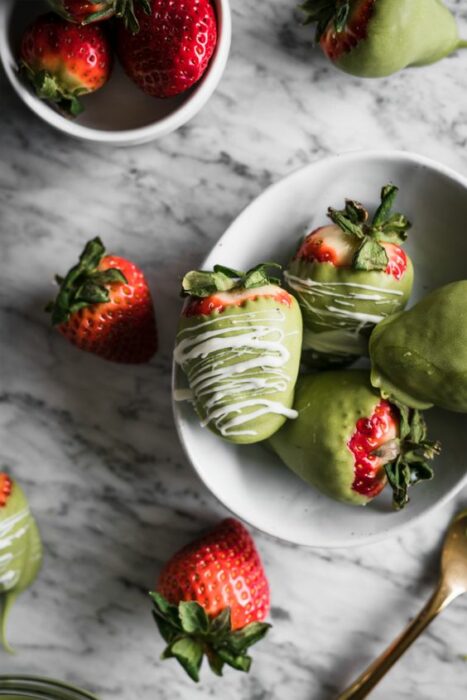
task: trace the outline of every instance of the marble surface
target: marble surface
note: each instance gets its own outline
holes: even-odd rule
[[[263,4],[247,0],[233,5],[234,39],[230,63],[216,96],[192,123],[160,142],[124,151],[70,141],[41,123],[20,104],[1,76],[0,145],[0,201],[1,241],[0,458],[24,484],[39,521],[45,544],[45,565],[38,584],[20,600],[11,618],[10,637],[18,652],[13,658],[0,653],[0,673],[37,673],[66,679],[94,690],[104,700],[169,700],[221,697],[225,700],[326,700],[332,698],[416,613],[435,584],[439,544],[452,512],[467,502],[466,494],[397,538],[368,548],[331,551],[300,550],[256,535],[272,584],[274,630],[257,651],[250,676],[227,671],[223,684],[204,671],[202,683],[195,687],[172,662],[157,661],[162,648],[150,616],[147,594],[163,561],[184,542],[224,513],[195,478],[180,448],[172,422],[170,399],[171,350],[179,305],[178,281],[182,272],[198,263],[229,223],[263,188],[299,166],[330,153],[363,148],[401,148],[429,155],[467,174],[467,54],[456,56],[428,69],[412,70],[379,82],[362,82],[334,71],[310,45],[310,31],[297,25],[292,3],[276,0]],[[150,366],[120,369],[78,352],[50,330],[42,308],[53,292],[52,275],[73,263],[85,240],[98,233],[111,249],[141,262],[154,285],[162,348]],[[373,694],[381,700],[462,700],[467,683],[466,600],[460,600],[439,619]],[[467,36],[467,10],[460,0],[450,2]]]

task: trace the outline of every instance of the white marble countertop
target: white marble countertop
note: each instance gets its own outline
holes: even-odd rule
[[[274,631],[256,651],[250,676],[227,671],[223,683],[204,672],[202,683],[195,687],[173,662],[158,662],[162,647],[149,612],[146,590],[153,584],[162,561],[186,540],[224,513],[197,480],[180,449],[173,426],[170,405],[170,363],[178,306],[178,284],[181,273],[197,264],[233,218],[269,184],[302,165],[330,153],[363,148],[401,148],[431,156],[467,175],[467,55],[452,57],[431,68],[407,71],[385,81],[363,82],[334,71],[310,45],[310,30],[297,26],[289,1],[234,3],[234,42],[228,69],[216,95],[194,122],[162,141],[125,151],[75,142],[52,131],[22,106],[1,77],[0,145],[1,309],[0,457],[23,482],[41,526],[45,546],[45,565],[39,581],[18,603],[11,617],[10,634],[17,656],[0,655],[0,673],[35,673],[66,679],[93,690],[104,700],[170,700],[221,697],[225,700],[328,700],[392,639],[421,606],[434,586],[441,535],[453,511],[467,501],[465,494],[400,537],[371,547],[328,552],[302,550],[256,535],[272,583]],[[85,240],[99,233],[109,248],[143,263],[152,281],[158,310],[161,350],[150,366],[122,369],[76,351],[50,329],[42,307],[53,292],[52,275],[73,263]],[[381,700],[464,700],[467,684],[466,600],[458,601],[436,622],[373,694]],[[462,0],[450,1],[467,36],[467,11]]]

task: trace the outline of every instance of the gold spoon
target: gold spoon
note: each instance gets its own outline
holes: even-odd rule
[[[406,630],[369,666],[346,691],[339,695],[338,700],[360,700],[365,698],[402,655],[437,615],[443,611],[452,601],[467,591],[467,509],[456,516],[447,533],[443,546],[441,561],[441,572],[438,585],[433,595],[421,612],[410,624]]]

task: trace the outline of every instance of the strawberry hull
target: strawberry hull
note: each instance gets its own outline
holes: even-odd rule
[[[208,315],[182,315],[174,354],[175,360],[182,368],[187,378],[195,408],[203,424],[228,441],[239,444],[254,443],[267,439],[281,427],[287,418],[295,417],[295,412],[291,409],[299,366],[302,337],[302,321],[297,301],[287,293],[287,304],[269,296],[261,296],[264,290],[260,287],[255,298],[220,310],[215,309]],[[271,286],[272,292],[284,295],[283,290]]]
[[[372,364],[371,382],[386,395],[391,395],[413,408],[424,409],[434,405],[457,412],[467,412],[467,281],[460,281],[445,286],[431,293],[409,310],[399,314],[376,327],[370,339],[370,353]]]
[[[331,24],[321,38],[321,45],[325,53],[331,56],[334,63],[343,71],[360,77],[377,78],[390,75],[406,67],[426,65],[436,62],[452,53],[461,44],[455,18],[440,0],[376,0],[362,39],[360,34],[353,43],[352,38],[355,33],[350,26],[342,33],[337,33]],[[337,56],[336,44],[342,44],[343,51]],[[355,0],[350,5],[356,5]]]
[[[302,479],[333,499],[355,505],[364,505],[372,499],[371,495],[355,491],[354,484],[356,475],[355,458],[349,446],[358,421],[372,415],[381,400],[379,395],[370,385],[368,371],[337,371],[301,377],[297,383],[294,406],[299,415],[297,419],[288,423],[270,439],[270,444],[283,462]],[[383,487],[385,479],[383,473],[375,477],[375,482],[380,481]]]
[[[348,364],[367,352],[369,335],[376,324],[404,308],[411,294],[413,283],[413,265],[407,256],[407,268],[399,280],[384,271],[357,271],[350,267],[337,267],[331,263],[293,259],[286,273],[287,285],[297,298],[303,315],[304,327],[304,360],[311,366],[335,366]]]

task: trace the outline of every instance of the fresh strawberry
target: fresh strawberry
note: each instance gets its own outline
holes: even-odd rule
[[[182,293],[188,297],[182,312],[174,355],[175,362],[181,366],[190,387],[189,396],[202,422],[216,434],[234,443],[254,443],[267,439],[289,418],[295,418],[295,413],[290,411],[299,366],[302,335],[302,321],[298,305],[293,296],[279,286],[279,280],[268,276],[270,264],[259,265],[244,273],[217,264],[212,271],[192,271],[183,276]]]
[[[296,253],[296,259],[304,260],[308,262],[328,262],[337,267],[351,267],[361,243],[358,238],[352,237],[339,226],[335,224],[319,228],[308,234]],[[386,274],[393,276],[396,280],[400,280],[407,269],[407,257],[401,246],[391,243],[381,241],[380,246],[385,250],[387,257],[387,264],[384,270]]]
[[[300,245],[285,274],[287,284],[297,297],[303,313],[305,331],[303,360],[315,369],[348,364],[367,352],[368,336],[374,325],[388,316],[403,309],[409,298],[413,283],[413,264],[401,247],[406,238],[410,223],[404,215],[391,212],[398,190],[394,185],[386,185],[381,191],[381,202],[371,222],[367,210],[358,202],[346,199],[345,210],[328,209],[328,215],[334,224],[320,227],[308,234]]]
[[[21,42],[20,55],[22,71],[33,86],[38,97],[57,105],[59,109],[72,116],[77,116],[83,109],[78,97],[98,90],[106,83],[110,75],[112,64],[112,56],[109,42],[103,30],[98,26],[77,26],[62,19],[53,13],[39,16],[26,31]]]
[[[163,98],[178,95],[194,85],[205,72],[217,42],[217,26],[215,12],[210,0],[191,0],[187,3],[182,0],[151,0],[151,11],[148,16],[141,7],[135,7],[135,14],[140,27],[139,33],[135,35],[122,25],[118,27],[117,44],[118,55],[125,70],[131,79],[146,93],[154,97]]]
[[[139,28],[138,23],[135,16],[134,5],[139,3],[145,12],[150,12],[150,6],[149,0],[103,0],[92,2],[85,0],[48,0],[57,13],[69,21],[81,24],[88,24],[108,19],[114,16],[118,18],[122,18],[126,26],[132,31],[137,32]]]
[[[270,604],[269,585],[258,553],[253,540],[243,525],[235,519],[230,518],[223,521],[203,536],[182,549],[172,557],[162,570],[156,590],[151,594],[154,604],[153,614],[161,635],[168,645],[161,658],[176,658],[192,679],[198,681],[204,653],[214,673],[221,676],[224,663],[240,671],[249,671],[252,659],[246,653],[249,647],[263,638],[271,626],[263,621],[268,615]]]
[[[7,502],[12,490],[12,482],[9,476],[5,472],[0,472],[0,507],[4,507]]]
[[[78,348],[88,351],[114,362],[135,364],[147,362],[157,350],[157,336],[154,309],[149,288],[142,272],[135,264],[123,258],[105,254],[105,248],[98,237],[86,244],[78,264],[69,271],[65,278],[57,278],[60,288],[57,299],[46,308],[52,313],[52,323]]]

